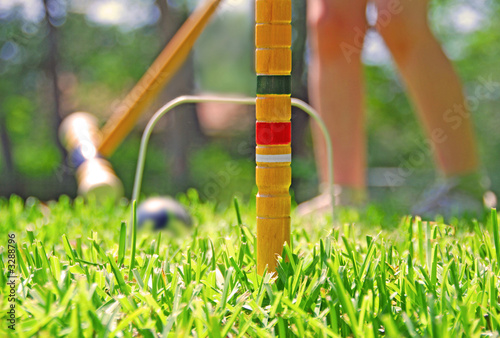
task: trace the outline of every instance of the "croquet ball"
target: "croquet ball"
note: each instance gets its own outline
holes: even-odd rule
[[[140,204],[137,210],[137,223],[140,228],[149,225],[154,230],[159,230],[168,229],[176,232],[179,227],[187,228],[191,227],[192,223],[191,217],[184,207],[180,203],[169,197],[154,197],[146,200]]]

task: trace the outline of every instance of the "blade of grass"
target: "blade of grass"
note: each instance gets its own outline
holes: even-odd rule
[[[350,327],[355,338],[362,336],[358,330],[358,325],[355,311],[352,303],[351,302],[351,298],[345,289],[343,283],[335,265],[330,259],[328,264],[334,279],[335,285],[334,285],[337,290],[337,294],[344,310],[345,310],[350,322]]]
[[[497,272],[500,272],[500,233],[498,223],[497,210],[494,208],[492,208],[491,213],[492,228],[494,240],[497,262]]]
[[[72,262],[76,262],[73,250],[66,235],[64,233],[62,236],[63,246],[65,251],[67,255],[71,260]]]
[[[125,255],[126,247],[126,224],[123,220],[121,223],[120,235],[119,240],[118,260],[118,265],[120,266],[123,264]]]
[[[130,261],[129,276],[129,280],[132,280],[133,272],[132,272],[135,267],[136,244],[137,228],[137,215],[136,202],[135,199],[132,203],[132,239],[131,248]]]
[[[114,257],[108,256],[108,260],[111,266],[112,270],[113,273],[118,283],[119,287],[122,292],[128,296],[129,294],[130,296],[130,291],[129,287],[126,283],[121,272],[117,266],[113,258]],[[129,280],[133,280],[130,278],[129,276]]]
[[[234,205],[237,219],[238,225],[242,225],[243,224],[240,212],[238,200],[235,196],[234,199]]]

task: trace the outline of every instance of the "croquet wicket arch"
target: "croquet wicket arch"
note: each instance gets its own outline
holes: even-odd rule
[[[307,113],[319,126],[326,140],[329,171],[329,186],[333,187],[333,159],[330,136],[321,118],[312,107],[300,100],[291,98],[291,0],[256,0],[256,23],[255,34],[256,50],[257,98],[237,98],[206,96],[181,96],[169,102],[157,111],[146,126],[141,141],[134,184],[132,200],[139,199],[148,142],[153,129],[160,118],[177,106],[187,103],[214,102],[256,105],[256,183],[259,191],[256,200],[257,239],[257,272],[261,275],[265,272],[275,272],[277,263],[277,255],[281,255],[284,243],[290,243],[290,220],[291,198],[289,192],[291,181],[291,106],[298,107]]]

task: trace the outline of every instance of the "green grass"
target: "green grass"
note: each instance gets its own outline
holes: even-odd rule
[[[461,227],[424,222],[401,216],[398,222],[386,222],[383,212],[373,206],[361,214],[351,210],[341,211],[333,228],[328,217],[293,219],[292,246],[285,248],[277,276],[258,276],[255,271],[254,206],[235,204],[224,211],[213,204],[200,202],[195,191],[179,199],[189,207],[196,225],[189,237],[175,238],[168,233],[133,233],[133,248],[126,248],[128,226],[120,221],[130,218],[126,205],[97,207],[78,199],[71,203],[66,197],[45,206],[32,198],[25,202],[15,197],[0,201],[0,291],[0,336],[79,337],[136,336],[209,337],[275,336],[392,337],[498,337],[500,333],[500,243],[497,215],[494,209],[485,224],[455,220]],[[17,322],[15,334],[7,329],[7,233],[15,233],[17,243]]]

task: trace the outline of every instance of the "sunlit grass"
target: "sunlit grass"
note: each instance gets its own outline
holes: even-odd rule
[[[396,224],[374,224],[382,218],[378,212],[341,211],[333,227],[327,216],[306,219],[294,218],[291,248],[285,246],[277,275],[258,276],[255,270],[255,234],[252,208],[236,203],[225,211],[217,211],[213,204],[200,202],[195,191],[179,198],[189,208],[196,225],[188,238],[174,238],[167,232],[157,233],[133,232],[132,248],[126,247],[128,236],[126,223],[130,216],[126,205],[97,207],[64,198],[46,206],[34,200],[24,202],[17,198],[0,201],[0,226],[3,250],[0,256],[0,289],[5,296],[7,290],[6,261],[7,232],[15,233],[17,242],[17,315],[16,336],[69,336],[96,337],[119,336],[131,337],[182,336],[213,337],[270,336],[399,337],[403,336],[458,337],[496,336],[500,334],[500,265],[500,241],[496,210],[484,224],[469,222],[470,226],[456,227],[404,217]],[[6,322],[7,299],[2,295],[0,318],[2,332],[9,333]]]

